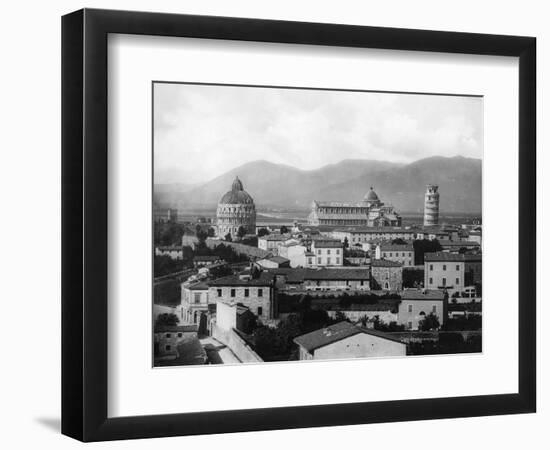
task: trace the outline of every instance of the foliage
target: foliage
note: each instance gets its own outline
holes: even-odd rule
[[[207,236],[210,237],[214,237],[215,235],[215,229],[213,227],[209,227],[207,231]]]
[[[343,245],[344,251],[349,248],[349,242],[347,237],[345,237],[344,240]]]
[[[175,326],[179,323],[179,319],[176,314],[170,313],[163,313],[158,316],[155,322],[155,326]]]
[[[429,331],[438,330],[440,327],[440,323],[438,317],[432,312],[419,322],[419,329],[422,331]]]
[[[402,276],[403,280],[403,288],[415,288],[423,286],[424,280],[424,269],[408,268],[404,268]]]
[[[247,233],[246,229],[242,226],[239,226],[237,233],[237,235],[241,240]]]
[[[180,260],[173,260],[170,256],[166,255],[154,255],[154,276],[155,278],[173,273],[182,271],[185,267],[184,261]]]
[[[475,314],[470,314],[468,315],[462,316],[454,318],[450,318],[446,320],[445,324],[443,325],[442,330],[447,331],[463,331],[482,330],[482,316]]]
[[[182,224],[171,222],[163,223],[159,222],[155,222],[154,227],[154,242],[155,246],[162,246],[181,245],[182,238],[185,233],[185,226]]]
[[[260,228],[257,233],[258,237],[260,237],[265,236],[270,234],[269,230],[265,228]]]
[[[232,237],[230,233],[227,233],[224,237],[225,241],[230,242],[232,242]]]
[[[374,329],[378,331],[389,332],[396,332],[405,331],[405,326],[403,325],[399,325],[396,321],[392,321],[388,324],[381,320],[379,316],[377,314],[373,319]]]
[[[280,229],[280,233],[282,234],[286,234],[289,233],[289,232],[288,228],[284,225],[282,225]]]
[[[442,250],[442,248],[438,240],[432,240],[425,239],[421,240],[414,240],[413,244],[415,255],[415,265],[424,265],[424,254],[427,253],[438,252]]]
[[[392,240],[392,244],[397,245],[403,245],[407,244],[407,242],[401,238],[397,238]]]

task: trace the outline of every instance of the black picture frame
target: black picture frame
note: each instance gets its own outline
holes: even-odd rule
[[[234,18],[85,9],[62,17],[62,433],[83,441],[93,441],[343,425],[536,412],[536,406],[536,38],[479,34]],[[519,247],[519,380],[518,393],[445,398],[322,405],[111,418],[107,418],[107,313],[107,37],[109,33],[202,38],[299,44],[490,55],[514,56],[519,58]]]

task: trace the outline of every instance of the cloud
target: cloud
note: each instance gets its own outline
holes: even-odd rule
[[[154,119],[155,183],[179,182],[186,183],[205,182],[233,168],[250,161],[262,159],[303,169],[313,169],[348,158],[358,158],[408,162],[433,155],[450,156],[460,155],[481,158],[483,141],[483,103],[482,98],[447,96],[266,88],[176,84],[156,84],[154,94]]]

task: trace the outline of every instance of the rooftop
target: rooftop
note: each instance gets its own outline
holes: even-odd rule
[[[424,257],[424,261],[444,262],[448,261],[453,262],[468,262],[481,261],[482,257],[481,255],[472,255],[458,254],[443,252],[437,252],[433,253],[425,253]]]
[[[316,248],[341,248],[343,247],[343,243],[339,240],[323,239],[315,239],[312,241],[312,245]]]
[[[417,231],[410,229],[399,227],[349,227],[347,228],[340,228],[333,230],[336,232],[359,233],[374,233],[372,234],[379,233],[414,233]]]
[[[445,239],[440,239],[439,242],[441,246],[452,247],[470,247],[474,246],[479,247],[479,243],[478,243],[474,241],[453,241]]]
[[[311,352],[319,348],[339,341],[355,335],[363,333],[389,340],[398,341],[384,334],[386,333],[376,331],[374,330],[361,328],[345,321],[327,327],[299,336],[294,339],[294,342],[308,351]]]
[[[204,282],[205,281],[201,281],[188,286],[187,285],[187,289],[192,290],[208,290],[209,286],[208,283]]]
[[[443,300],[445,295],[443,291],[437,290],[425,290],[411,289],[407,289],[400,293],[402,300]]]
[[[386,242],[380,244],[380,249],[383,251],[387,250],[394,251],[414,251],[414,246],[411,244],[394,244]]]
[[[197,332],[198,330],[198,325],[177,325],[171,326],[165,325],[161,325],[159,326],[155,326],[155,333],[159,333],[174,332],[174,333],[181,332]]]
[[[274,275],[284,275],[289,283],[299,283],[305,280],[366,280],[370,279],[370,272],[368,268],[348,267],[341,268],[321,268],[317,269],[313,268],[289,268],[269,269],[268,272]]]
[[[199,256],[194,256],[193,260],[196,261],[214,261],[221,260],[222,258],[218,256],[212,255],[197,255]]]
[[[291,236],[287,234],[268,234],[270,235],[265,235],[258,238],[259,239],[261,239],[269,241],[285,241],[291,239]]]
[[[209,283],[210,287],[214,286],[271,286],[273,282],[273,274],[266,272],[262,272],[258,278],[248,279],[242,279],[237,275],[233,275],[221,278],[214,280]]]
[[[371,262],[371,266],[374,267],[402,267],[402,264],[394,261],[383,259],[373,259]]]

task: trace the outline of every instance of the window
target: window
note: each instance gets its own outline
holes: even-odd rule
[[[409,321],[407,325],[407,326],[409,330],[412,329],[412,321]]]
[[[331,259],[329,256],[327,259],[327,264],[331,264]]]
[[[403,251],[402,256],[403,257],[405,257],[405,253]]]
[[[331,254],[331,250],[329,248],[327,251],[327,255],[330,255]]]
[[[433,264],[430,264],[429,269],[431,271],[433,271]]]
[[[442,285],[445,286],[446,286],[446,278],[442,278]]]
[[[443,271],[446,271],[446,267],[447,267],[444,263],[443,267]]]
[[[183,332],[182,334],[181,332],[177,334],[178,338],[182,338],[183,334]]]
[[[260,316],[262,315],[263,311],[262,307],[258,307],[257,311],[257,315]]]
[[[390,251],[389,256],[390,257],[392,257],[392,253]]]
[[[249,289],[247,288],[245,288],[244,292],[244,296],[247,297],[249,297]]]
[[[165,337],[168,338],[172,337],[171,336],[171,333],[166,333]]]
[[[165,348],[166,351],[170,351],[171,349],[171,345],[166,345]]]
[[[217,289],[217,296],[220,297],[222,296],[222,289]]]
[[[317,259],[317,264],[321,264],[321,259],[319,256]]]
[[[263,290],[264,289],[260,288],[258,290],[258,297],[263,297]]]
[[[308,264],[311,265],[312,263],[312,259],[310,256],[308,259]]]
[[[410,303],[408,306],[408,312],[411,313],[412,313],[413,309],[413,307]]]
[[[432,311],[434,314],[437,313],[437,306],[435,305],[432,306]]]
[[[408,264],[410,267],[412,264],[410,260]]]
[[[339,255],[340,254],[340,250],[338,249],[336,249],[336,255]]]
[[[340,263],[340,258],[337,257],[336,260],[336,264],[339,265]]]
[[[459,282],[459,278],[456,278],[455,283],[455,284],[459,285],[457,284],[461,284]]]
[[[321,251],[319,248],[317,251],[318,256],[319,255],[321,255]]]
[[[235,289],[231,289],[230,293],[231,297],[235,297],[236,293],[236,290]]]
[[[201,298],[201,294],[199,293],[195,293],[194,296],[194,303],[198,304],[199,303],[200,303]]]
[[[458,265],[456,265],[456,271],[459,271],[460,270],[460,266]]]

